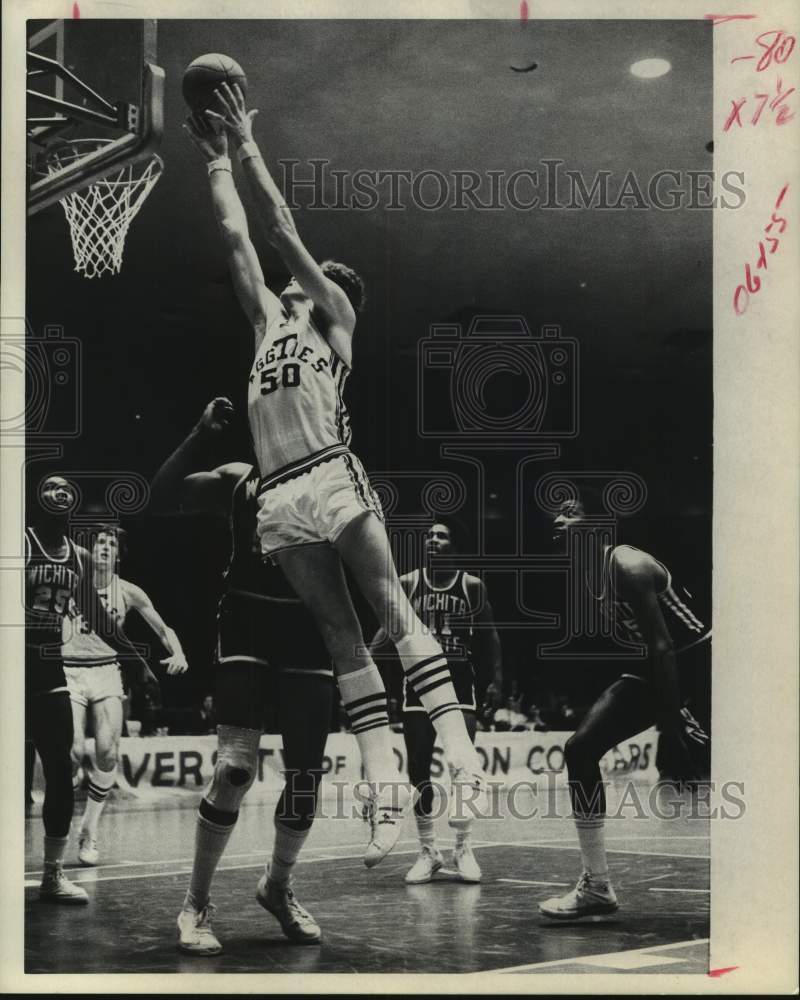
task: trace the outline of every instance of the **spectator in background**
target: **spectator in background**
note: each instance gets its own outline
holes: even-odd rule
[[[540,710],[537,705],[532,702],[529,706],[527,712],[526,724],[525,728],[535,731],[547,731],[549,727],[547,725],[540,714]]]
[[[216,734],[217,724],[217,714],[212,694],[206,694],[199,709],[197,711],[194,717],[192,727],[192,732],[197,735],[212,734]]]
[[[513,731],[527,728],[528,718],[521,710],[522,696],[511,693],[508,697],[505,707],[498,708],[495,712],[493,718],[494,727],[498,731]]]

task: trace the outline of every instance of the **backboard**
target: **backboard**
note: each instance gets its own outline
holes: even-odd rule
[[[159,145],[163,128],[164,71],[157,64],[157,29],[155,20],[99,19],[28,21],[27,142],[28,164],[28,214],[35,213],[126,164],[151,157]],[[102,143],[81,142],[79,156],[55,157],[51,154],[75,140],[101,139]]]

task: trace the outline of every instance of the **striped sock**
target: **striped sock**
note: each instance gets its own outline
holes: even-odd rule
[[[473,765],[476,757],[456,695],[449,666],[439,644],[428,630],[419,625],[416,631],[395,643],[408,682],[413,688],[425,708],[441,742],[444,752],[450,763],[459,766],[463,764]]]
[[[45,835],[44,840],[44,863],[45,867],[59,864],[62,862],[68,842],[68,837],[56,837]]]
[[[219,810],[203,798],[200,804],[196,826],[194,858],[190,884],[184,900],[184,909],[193,909],[198,912],[208,904],[210,887],[215,871],[232,833],[238,817],[238,811],[234,813]]]
[[[339,675],[338,682],[343,704],[359,747],[367,780],[374,783],[397,780],[397,769],[391,745],[386,692],[376,665],[371,664],[359,670]]]
[[[282,824],[276,817],[275,822],[275,838],[271,860],[266,869],[269,880],[280,885],[286,885],[299,855],[311,829],[299,830],[292,829]]]
[[[599,881],[608,881],[608,866],[605,845],[604,816],[587,816],[575,815],[574,817],[581,853],[583,868]]]
[[[87,831],[92,838],[96,840],[99,820],[108,795],[115,782],[116,774],[116,767],[109,771],[103,771],[98,768],[94,768],[90,771],[86,805],[80,829]]]

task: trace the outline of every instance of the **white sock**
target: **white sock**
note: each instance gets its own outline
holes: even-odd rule
[[[420,815],[415,813],[415,818],[420,844],[435,849],[435,842],[434,821],[432,816]]]
[[[388,716],[386,692],[377,667],[373,663],[359,670],[339,675],[337,679],[343,704],[359,747],[367,780],[374,783],[398,780],[397,767],[392,749]]]
[[[201,803],[196,823],[194,856],[190,884],[185,897],[183,908],[200,912],[208,903],[211,883],[218,864],[233,832],[238,814],[215,811],[204,798]],[[217,816],[216,822],[210,815],[215,812]]]
[[[110,771],[103,771],[98,768],[94,768],[90,771],[86,805],[80,829],[87,831],[92,838],[96,839],[100,817],[108,795],[115,782],[116,774],[116,767]]]
[[[45,835],[44,840],[44,867],[51,867],[59,864],[62,862],[68,842],[68,837],[56,837]]]
[[[449,667],[440,645],[429,631],[420,624],[413,633],[394,642],[406,676],[407,682],[411,685],[425,708],[439,738],[448,761],[456,766],[473,766],[476,757],[455,692]]]
[[[605,844],[604,816],[582,817],[575,816],[575,821],[582,860],[584,870],[590,873],[597,882],[609,882],[608,866]]]
[[[271,860],[266,868],[269,881],[283,886],[288,883],[294,866],[301,850],[309,835],[310,828],[303,830],[294,830],[283,824],[276,817],[275,822],[275,838]]]

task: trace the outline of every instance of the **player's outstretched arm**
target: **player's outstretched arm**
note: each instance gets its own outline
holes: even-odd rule
[[[241,89],[224,84],[216,93],[225,113],[205,112],[212,120],[225,128],[239,145],[238,154],[258,208],[258,217],[268,240],[278,251],[286,266],[315,305],[326,317],[332,329],[325,333],[339,354],[339,342],[344,338],[351,338],[355,325],[355,313],[345,292],[324,274],[320,266],[304,245],[298,233],[290,210],[264,162],[261,152],[253,137],[252,124],[257,110],[246,111]],[[341,355],[347,360],[350,354],[349,348]]]
[[[250,239],[246,215],[233,179],[226,134],[221,127],[210,124],[199,115],[190,115],[183,126],[189,137],[206,160],[214,212],[226,249],[229,265],[238,299],[255,330],[257,341],[262,337],[271,319],[281,311],[280,301],[267,289],[255,249]]]
[[[121,581],[124,586],[128,605],[137,611],[156,634],[169,655],[160,661],[167,669],[167,673],[171,675],[184,673],[188,668],[188,663],[177,635],[165,622],[153,605],[151,600],[143,589],[128,581]]]
[[[229,426],[233,416],[233,406],[226,397],[217,397],[207,404],[198,422],[177,449],[164,461],[152,480],[150,503],[151,511],[158,513],[191,512],[215,514],[226,518],[230,516],[231,496],[235,485],[250,467],[243,463],[230,463],[212,468],[219,441]]]

